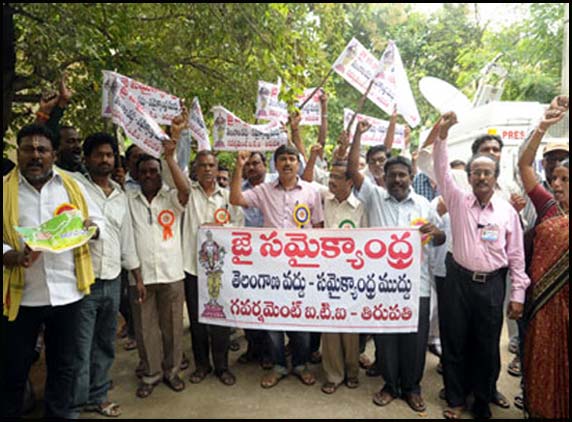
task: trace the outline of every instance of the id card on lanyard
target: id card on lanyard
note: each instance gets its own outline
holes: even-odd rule
[[[498,226],[494,224],[488,224],[481,229],[481,240],[488,242],[496,242],[499,238],[499,236],[500,230]]]

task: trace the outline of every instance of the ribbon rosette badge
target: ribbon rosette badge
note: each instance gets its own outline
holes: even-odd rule
[[[220,208],[215,211],[214,215],[214,219],[216,223],[222,225],[226,224],[230,222],[230,214],[228,210],[224,208]]]
[[[346,219],[342,221],[341,221],[338,228],[343,229],[349,229],[356,228],[356,227],[355,223],[351,220],[350,219]]]
[[[413,219],[411,222],[411,227],[420,227],[424,225],[429,223],[429,222],[426,218],[418,217],[420,218]],[[423,246],[427,245],[432,239],[432,238],[433,237],[428,234],[422,234],[421,240]]]
[[[299,228],[303,228],[310,220],[311,214],[310,210],[308,206],[304,204],[300,204],[295,207],[295,208],[293,212],[293,216],[294,220]]]
[[[158,222],[161,227],[163,227],[163,239],[164,241],[173,237],[172,227],[175,221],[175,216],[172,210],[164,210],[159,213],[158,218]]]

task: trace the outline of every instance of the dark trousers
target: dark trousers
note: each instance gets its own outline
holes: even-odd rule
[[[210,347],[212,347],[213,362],[216,373],[220,373],[228,369],[228,352],[230,344],[230,328],[199,323],[198,294],[198,277],[185,272],[185,295],[188,313],[189,313],[192,347],[196,369],[207,369],[211,368],[209,356]]]
[[[2,390],[2,416],[7,417],[22,417],[22,407],[26,383],[32,362],[37,339],[41,325],[46,325],[44,334],[47,374],[45,389],[45,417],[68,418],[77,418],[80,414],[73,409],[74,383],[81,369],[81,363],[78,359],[78,333],[81,328],[79,322],[79,312],[81,301],[62,306],[20,307],[16,321],[9,322],[6,317],[2,317]]]
[[[267,361],[271,361],[272,357],[269,337],[268,336],[268,332],[265,330],[260,330],[244,329],[245,334],[248,344],[247,354],[248,358],[253,360],[262,362]]]
[[[128,338],[133,339],[135,338],[135,332],[132,314],[131,311],[131,305],[130,294],[131,290],[129,284],[129,274],[127,270],[121,269],[121,298],[119,307],[119,311],[123,317],[127,326],[127,334]]]
[[[310,353],[312,353],[319,352],[321,343],[321,333],[317,333],[314,332],[310,333]]]
[[[442,357],[444,382],[448,404],[455,407],[464,405],[467,394],[473,391],[475,398],[475,408],[488,408],[495,386],[497,369],[500,364],[500,354],[499,345],[503,319],[503,304],[505,292],[505,282],[506,270],[499,271],[496,276],[489,278],[483,283],[473,281],[471,275],[459,268],[449,252],[446,260],[447,276],[438,289],[439,320],[443,353]]]
[[[416,333],[389,334],[378,334],[373,337],[376,343],[376,356],[379,352],[379,364],[385,383],[384,388],[395,396],[400,396],[408,394],[421,394],[420,386],[425,366],[429,327],[430,297],[421,297],[419,304],[419,316],[418,329]]]
[[[80,352],[78,356],[82,363],[81,372],[76,381],[75,393],[76,395],[75,404],[79,406],[87,404],[101,404],[107,402],[109,389],[111,385],[111,380],[109,375],[115,356],[115,341],[117,329],[117,315],[119,308],[121,285],[119,277],[112,280],[97,279],[91,287],[91,293],[83,299],[78,316],[81,327],[78,337]]]

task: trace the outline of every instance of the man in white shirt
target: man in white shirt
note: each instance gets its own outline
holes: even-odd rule
[[[115,165],[115,158],[117,151],[117,141],[113,136],[103,133],[98,133],[88,136],[83,145],[83,155],[88,173],[87,177],[75,172],[74,177],[83,185],[93,201],[98,205],[106,220],[106,234],[91,246],[92,259],[96,280],[91,289],[91,293],[82,303],[79,316],[82,327],[80,335],[83,370],[78,380],[79,385],[76,391],[78,405],[88,405],[84,408],[107,416],[119,416],[121,413],[117,404],[109,401],[108,392],[111,383],[108,373],[114,360],[117,325],[117,316],[121,292],[121,267],[131,271],[140,290],[144,290],[141,276],[140,265],[135,248],[132,222],[126,195],[118,184],[111,180],[111,175]]]
[[[366,208],[370,227],[410,227],[412,222],[419,219],[427,221],[420,228],[420,232],[432,238],[432,245],[437,246],[443,244],[446,239],[445,234],[436,226],[442,223],[426,198],[414,193],[411,188],[413,177],[412,163],[402,156],[389,159],[384,166],[384,180],[387,190],[375,185],[358,171],[359,151],[361,135],[369,129],[369,124],[363,121],[358,123],[354,140],[350,150],[348,169],[354,183],[354,193]],[[402,397],[415,412],[423,412],[426,407],[422,397],[420,385],[424,370],[429,324],[430,294],[430,276],[428,264],[429,243],[422,248],[424,256],[421,263],[419,316],[418,329],[416,333],[398,334],[381,334],[374,336],[381,360],[380,369],[385,382],[384,387],[374,395],[373,401],[376,405],[385,406],[398,397]]]
[[[175,161],[174,154],[176,143],[172,140],[163,142],[166,163],[173,178],[176,189],[171,190],[163,184],[161,174],[161,162],[157,159],[144,154],[137,163],[137,172],[141,190],[128,193],[129,205],[133,222],[136,248],[140,261],[145,293],[139,300],[138,318],[134,318],[137,341],[144,367],[143,377],[135,394],[140,398],[147,398],[161,379],[172,389],[177,392],[184,390],[185,385],[178,375],[182,359],[183,311],[184,289],[183,280],[184,276],[181,243],[181,222],[183,213],[189,197],[189,186],[186,178]]]
[[[82,328],[79,319],[79,311],[84,294],[89,294],[89,286],[94,282],[88,248],[80,248],[86,255],[79,256],[73,250],[57,254],[33,252],[13,235],[13,226],[35,227],[52,218],[60,205],[71,202],[80,209],[87,205],[90,214],[85,226],[96,223],[100,230],[99,235],[104,235],[104,220],[97,206],[91,201],[84,188],[60,170],[54,168],[55,152],[53,146],[53,135],[45,126],[29,125],[21,129],[17,135],[18,153],[18,167],[7,176],[3,185],[3,246],[4,288],[2,330],[3,369],[2,378],[2,414],[6,417],[20,417],[22,413],[22,399],[40,327],[45,325],[45,337],[47,372],[45,392],[45,417],[76,418],[80,415],[73,407],[75,380],[80,370],[78,337]],[[15,291],[10,273],[23,271],[23,288]],[[89,264],[89,270],[85,262],[86,257]]]
[[[191,183],[189,203],[186,208],[183,232],[183,259],[185,274],[185,291],[187,308],[191,325],[192,348],[195,362],[195,370],[189,378],[192,383],[200,383],[212,370],[209,356],[212,346],[212,359],[214,366],[215,374],[223,384],[231,386],[235,383],[235,376],[228,369],[228,352],[230,344],[230,328],[226,327],[203,324],[199,322],[198,295],[197,240],[199,227],[211,224],[240,226],[244,226],[244,216],[241,209],[230,205],[228,190],[221,187],[217,184],[216,178],[218,165],[216,157],[212,151],[203,150],[197,154],[195,162],[197,181]],[[226,215],[229,221],[225,221]]]

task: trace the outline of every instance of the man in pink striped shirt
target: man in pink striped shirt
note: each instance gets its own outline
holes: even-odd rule
[[[324,217],[320,193],[311,184],[301,180],[298,176],[300,158],[297,150],[291,146],[283,145],[275,151],[275,164],[279,177],[275,182],[263,183],[246,192],[241,192],[241,175],[249,155],[241,151],[238,155],[234,174],[231,184],[230,201],[232,205],[237,205],[247,208],[259,208],[264,216],[264,227],[268,227],[292,229],[324,228]],[[289,332],[290,341],[293,345],[292,356],[293,373],[306,385],[311,385],[315,383],[315,376],[307,366],[310,356],[310,332]],[[285,350],[284,333],[277,331],[268,331],[272,350],[274,365],[273,370],[264,375],[260,385],[264,388],[270,388],[274,386],[283,378],[288,375]],[[302,206],[307,212],[300,214],[296,211]],[[301,221],[301,216],[305,217],[305,221]]]
[[[449,407],[444,412],[445,418],[458,418],[468,394],[474,393],[475,401],[472,411],[477,418],[490,418],[491,414],[489,406],[496,381],[495,369],[500,363],[499,342],[503,319],[503,304],[505,293],[505,277],[508,270],[512,279],[508,317],[517,320],[522,316],[526,288],[531,283],[525,272],[523,240],[523,233],[519,218],[512,205],[495,194],[495,187],[500,169],[498,161],[490,155],[476,153],[466,166],[473,192],[467,192],[457,187],[450,174],[446,142],[449,130],[458,120],[453,112],[444,114],[439,123],[439,138],[435,144],[433,152],[436,179],[450,214],[453,243],[453,253],[447,255],[447,276],[443,288],[444,294],[439,299],[440,327],[443,345],[443,365],[446,396]]]

